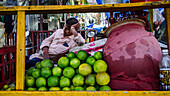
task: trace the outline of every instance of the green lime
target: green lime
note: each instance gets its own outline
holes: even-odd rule
[[[95,52],[95,54],[93,56],[98,60],[102,59],[103,56],[101,52]]]
[[[70,82],[69,78],[65,77],[64,77],[60,79],[60,87],[69,87],[71,82]]]
[[[94,67],[93,65],[94,72],[98,73],[99,72],[106,72],[107,71],[107,67],[108,67],[105,61],[103,60],[98,60],[94,63]]]
[[[58,86],[59,82],[59,78],[56,76],[52,76],[47,79],[47,83],[48,87],[53,87]]]
[[[37,62],[35,66],[37,69],[41,69],[42,68],[41,63],[42,62]]]
[[[46,85],[46,79],[44,77],[40,77],[36,79],[36,87],[40,88],[41,87],[45,87]]]
[[[72,90],[68,87],[65,87],[61,90],[64,91],[70,91]]]
[[[26,90],[29,91],[36,91],[36,88],[30,87]]]
[[[40,75],[41,72],[40,69],[35,69],[33,73],[32,71],[32,75],[35,79],[36,78],[40,77],[41,73]]]
[[[66,57],[61,57],[58,61],[58,63],[59,67],[64,68],[68,66],[69,64],[69,59]]]
[[[52,69],[52,73],[55,77],[56,76],[60,77],[62,73],[62,69],[59,67],[57,66]]]
[[[70,66],[74,68],[78,68],[81,63],[79,59],[75,58],[74,58],[70,60]]]
[[[48,90],[53,91],[60,91],[60,88],[58,87],[52,87]]]
[[[110,81],[110,76],[105,72],[99,72],[101,73],[97,73],[96,77],[96,81],[98,85],[107,85]]]
[[[76,54],[73,52],[69,52],[67,56],[70,60],[71,60],[71,59],[76,57]]]
[[[111,88],[108,86],[104,86],[100,87],[99,91],[111,91]]]
[[[74,90],[77,91],[84,91],[84,88],[82,87],[75,87]]]
[[[45,87],[41,87],[37,90],[40,91],[46,91],[49,90]]]
[[[28,69],[27,74],[29,76],[33,75],[31,74],[36,70],[34,69],[36,68],[32,67]]]
[[[49,67],[47,68],[52,68],[54,65],[52,61],[48,59],[44,59],[41,63],[41,67],[44,68]]]
[[[90,65],[86,63],[84,63],[80,65],[79,68],[79,73],[84,76],[86,76],[92,72],[92,69]]]
[[[64,78],[68,78],[64,76],[62,76],[61,75],[60,80]]]
[[[79,75],[74,76],[72,80],[73,84],[73,85],[78,87],[79,86],[83,86],[84,82],[84,77],[83,76],[79,74]]]
[[[25,82],[27,87],[33,87],[35,83],[35,81],[34,77],[30,76],[26,76],[28,77],[25,77]]]
[[[11,91],[11,88],[7,88],[9,89],[6,89],[6,91]]]
[[[92,66],[93,64],[94,66],[95,61],[96,61],[94,57],[93,56],[89,56],[86,60],[86,63]]]
[[[50,68],[46,67],[47,68],[42,68],[41,71],[41,75],[42,77],[46,78],[50,77],[52,73]]]
[[[94,86],[95,84],[95,76],[92,74],[88,74],[90,75],[86,76],[85,81],[86,85],[89,85]]]
[[[9,87],[9,85],[4,85],[3,87],[4,89],[8,89]]]
[[[75,74],[75,70],[71,67],[66,67],[65,69],[64,67],[63,74],[64,76],[70,78],[71,79]]]
[[[92,86],[90,86],[86,88],[86,91],[96,91],[96,88]]]
[[[87,56],[87,52],[83,50],[79,50],[76,55],[79,60],[86,60]]]

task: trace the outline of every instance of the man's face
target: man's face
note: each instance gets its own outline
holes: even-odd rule
[[[70,31],[70,27],[66,24],[64,28],[65,35],[68,36],[73,35]]]
[[[80,23],[78,23],[76,27],[75,25],[76,32],[80,27]]]
[[[64,31],[66,36],[67,36],[73,35],[74,34],[70,32],[70,30],[71,26],[70,26],[66,24],[65,23]],[[80,27],[80,24],[78,23],[75,27],[76,32]]]

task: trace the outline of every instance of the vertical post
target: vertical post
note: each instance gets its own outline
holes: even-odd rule
[[[167,44],[169,51],[170,49],[170,8],[165,8],[165,16],[166,20],[165,18],[166,31]]]
[[[16,50],[17,54],[16,58],[17,56],[16,61],[16,90],[24,90],[24,83],[25,67],[25,30],[26,32],[25,27],[26,27],[25,22],[25,11],[18,11],[17,16],[18,14],[17,23],[17,48]]]
[[[150,22],[151,26],[151,31],[153,34],[153,9],[148,9]]]
[[[43,29],[43,20],[42,17],[43,19],[43,14],[40,14],[40,31],[44,30]]]
[[[34,40],[34,33],[36,31],[33,31],[32,33],[31,31],[32,39],[33,40],[31,40],[33,44],[32,45],[32,52],[31,52],[33,55],[34,51],[34,43],[35,45]]]

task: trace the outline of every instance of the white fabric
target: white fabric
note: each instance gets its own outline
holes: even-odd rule
[[[34,57],[38,58],[43,59],[43,55],[42,48],[46,46],[49,47],[49,51],[48,49],[50,57],[53,58],[58,55],[61,54],[68,52],[70,49],[76,46],[78,46],[78,43],[83,43],[84,45],[85,41],[84,39],[81,35],[81,34],[78,33],[78,36],[74,37],[74,35],[69,36],[69,38],[64,38],[64,31],[63,29],[59,29],[57,30],[49,37],[44,40],[43,41],[40,47],[40,52],[35,54],[32,54],[29,59],[36,58]],[[67,43],[68,45],[68,47],[67,47],[62,44]]]
[[[159,23],[159,21],[163,22],[165,19],[162,15],[160,11],[157,9],[153,9],[153,22],[158,21]]]

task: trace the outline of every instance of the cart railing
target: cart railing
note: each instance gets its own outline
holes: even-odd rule
[[[39,51],[40,45],[44,39],[50,36],[54,31],[50,30],[46,30],[48,31],[29,31],[29,34],[26,38],[27,42],[26,40],[26,55],[29,55],[35,53],[37,51]]]
[[[10,84],[15,81],[16,75],[16,33],[14,32],[10,33],[5,33],[5,43],[3,47],[1,48],[0,49],[0,89],[4,86],[2,85],[9,84]]]
[[[5,42],[4,46],[7,47],[12,46],[16,46],[16,32],[11,32],[13,33],[5,33]]]

